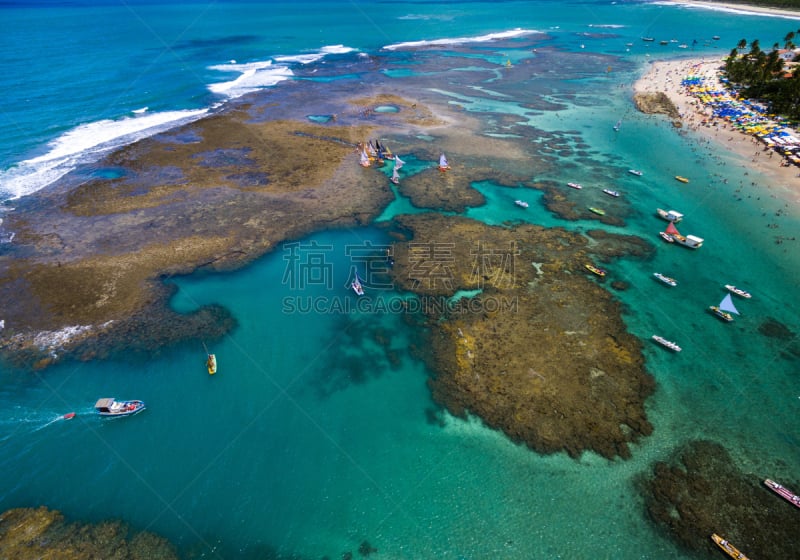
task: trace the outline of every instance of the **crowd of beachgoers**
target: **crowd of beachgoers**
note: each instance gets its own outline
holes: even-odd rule
[[[686,94],[694,98],[696,107],[709,117],[701,121],[701,125],[719,126],[718,120],[726,121],[731,128],[752,136],[764,145],[764,150],[771,150],[769,157],[776,153],[781,155],[781,166],[800,165],[800,137],[787,119],[770,113],[768,108],[763,104],[741,97],[734,88],[726,87],[727,80],[719,70],[713,77],[703,74],[691,72],[682,79],[680,84]],[[696,64],[692,70],[700,68],[700,64]]]

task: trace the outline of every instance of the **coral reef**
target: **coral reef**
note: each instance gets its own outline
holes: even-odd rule
[[[178,556],[173,546],[165,539],[149,532],[131,533],[126,525],[117,521],[107,521],[96,524],[67,523],[60,512],[42,506],[37,508],[20,508],[8,510],[0,515],[0,557],[18,560],[56,559],[61,560],[86,560],[100,558],[111,560],[177,560]]]
[[[416,293],[429,320],[431,352],[428,356],[436,376],[429,382],[436,400],[457,416],[472,412],[493,427],[545,454],[563,450],[576,457],[588,449],[609,458],[630,456],[628,443],[652,432],[643,404],[654,389],[654,381],[644,370],[640,342],[626,332],[618,303],[583,268],[594,259],[608,260],[623,254],[647,255],[653,248],[639,239],[592,231],[592,242],[580,235],[531,225],[520,225],[510,228],[494,227],[464,218],[427,215],[398,217],[394,225],[396,235],[404,234],[408,240],[396,243],[393,276],[398,287]]]
[[[719,553],[709,537],[713,532],[723,536],[750,558],[779,560],[794,557],[800,530],[800,521],[796,508],[766,488],[760,478],[743,472],[736,466],[727,450],[718,443],[707,441],[692,441],[677,450],[669,460],[656,463],[653,468],[652,476],[642,483],[648,514],[655,524],[687,549]]]

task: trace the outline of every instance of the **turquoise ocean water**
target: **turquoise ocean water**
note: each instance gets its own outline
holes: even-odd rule
[[[547,31],[546,47],[555,51],[601,53],[615,57],[613,81],[591,59],[567,80],[555,69],[544,77],[552,97],[568,105],[558,112],[524,110],[507,99],[458,101],[478,118],[490,112],[515,113],[546,132],[575,131],[591,150],[591,165],[565,154],[558,173],[536,178],[616,187],[632,205],[624,227],[607,229],[652,238],[659,248],[651,261],[621,260],[613,264],[613,276],[632,285],[618,293],[630,331],[646,340],[654,331],[683,344],[683,352],[673,355],[645,341],[644,353],[658,389],[647,405],[655,433],[634,447],[632,460],[609,462],[590,453],[575,461],[563,455],[539,456],[472,420],[433,421],[424,365],[408,349],[420,344],[419,334],[401,312],[345,309],[322,313],[286,305],[298,295],[353,303],[345,282],[353,260],[345,248],[388,242],[379,227],[317,233],[296,243],[325,250],[332,284],[312,282],[299,291],[289,248],[284,248],[235,273],[179,278],[173,304],[180,311],[215,302],[231,309],[240,327],[213,348],[221,363],[217,376],[204,375],[201,340],[162,350],[150,359],[118,357],[107,362],[65,363],[40,373],[0,369],[0,509],[45,504],[81,521],[122,518],[136,528],[153,530],[173,540],[184,554],[229,558],[264,558],[269,550],[305,558],[339,557],[365,540],[378,549],[375,558],[686,558],[649,524],[633,481],[684,441],[704,436],[724,444],[744,471],[777,479],[800,481],[800,364],[784,352],[787,342],[762,336],[757,327],[769,316],[800,332],[796,303],[800,255],[794,242],[775,243],[775,235],[800,236],[800,217],[771,196],[764,179],[745,172],[744,163],[631,108],[629,85],[653,59],[684,56],[722,56],[743,37],[771,45],[797,26],[797,21],[638,2],[319,2],[75,2],[3,3],[0,51],[4,55],[0,192],[7,205],[114,147],[201,116],[240,95],[290,79],[300,64],[343,64],[351,57],[402,42],[444,40],[445,44],[521,29]],[[523,195],[532,204],[526,212],[511,204],[521,192],[487,183],[477,185],[488,201],[466,215],[496,225],[514,219],[582,231],[598,222],[563,222],[544,210],[536,192]],[[697,252],[662,246],[654,235],[664,225],[652,216],[656,207],[680,209],[687,217],[681,231],[705,237],[706,245]],[[144,399],[149,409],[135,418],[103,422],[92,414],[92,405],[99,396]],[[724,297],[727,282],[753,291],[753,300],[736,300],[742,317],[725,326],[704,311]],[[568,193],[584,204],[615,204],[588,189]],[[652,280],[654,270],[677,278],[680,286],[671,290]],[[380,219],[413,209],[399,197]],[[677,40],[665,46],[642,43],[641,36]],[[687,187],[673,181],[676,173],[693,178]],[[59,421],[60,413],[77,411],[74,421]],[[644,171],[643,178],[625,173],[631,166]]]

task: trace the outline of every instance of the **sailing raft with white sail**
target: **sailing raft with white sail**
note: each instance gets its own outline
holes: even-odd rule
[[[451,169],[451,168],[444,153],[443,152],[440,156],[438,167],[439,171],[444,172]]]
[[[731,294],[727,294],[720,303],[719,306],[710,306],[709,310],[718,317],[726,322],[732,322],[733,318],[732,314],[739,314],[731,298]]]

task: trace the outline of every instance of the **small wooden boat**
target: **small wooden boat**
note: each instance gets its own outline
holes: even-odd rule
[[[601,277],[605,277],[605,276],[607,272],[603,269],[593,266],[595,265],[589,264],[588,263],[584,265],[586,269],[593,273],[594,274]]]
[[[676,343],[668,340],[663,337],[654,334],[651,338],[656,342],[665,347],[676,352],[680,352],[682,350],[680,346]]]
[[[658,280],[672,287],[678,286],[676,280],[661,273],[655,271],[654,277]]]
[[[765,479],[764,484],[774,492],[785,499],[790,503],[799,508],[800,508],[800,496],[796,495],[791,491],[780,484],[770,479]]]
[[[689,179],[685,177],[681,176],[675,176],[675,179],[683,183],[689,183]]]
[[[749,299],[753,296],[748,292],[738,288],[732,285],[725,285],[725,288],[731,292],[743,298]]]
[[[145,409],[145,403],[140,400],[117,401],[113,398],[100,398],[95,405],[95,409],[100,416],[112,417],[121,416],[127,416],[135,414]]]
[[[747,557],[725,539],[715,533],[711,535],[712,540],[725,552],[732,558],[736,560],[749,560]]]
[[[572,188],[577,189],[579,190],[583,188],[581,184],[573,182],[568,182],[567,185]]]
[[[214,375],[217,371],[217,362],[215,354],[208,354],[206,364],[209,375]]]
[[[594,213],[601,216],[603,216],[607,213],[605,211],[599,208],[593,207],[588,207],[589,210]]]

